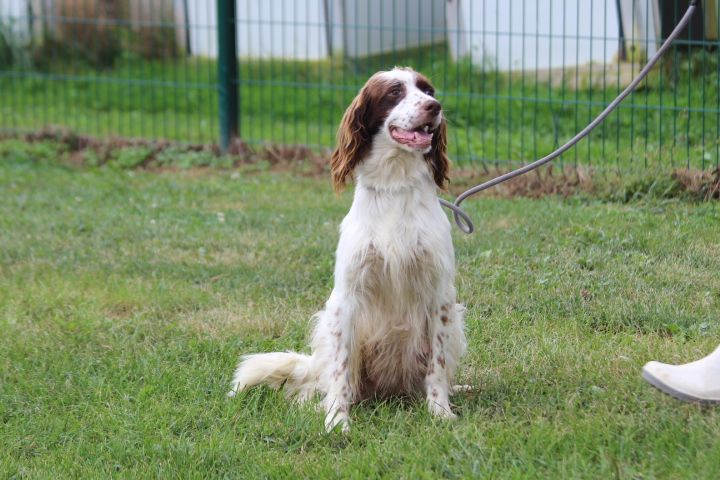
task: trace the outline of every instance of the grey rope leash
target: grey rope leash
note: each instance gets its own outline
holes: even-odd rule
[[[473,222],[467,213],[460,207],[461,203],[469,197],[489,188],[535,169],[553,160],[572,147],[586,136],[606,118],[639,84],[645,78],[652,68],[668,49],[689,21],[698,5],[699,0],[692,0],[686,12],[672,32],[653,56],[628,86],[588,125],[563,145],[548,155],[531,163],[471,188],[459,195],[453,203],[443,199],[439,199],[441,205],[453,211],[454,219],[459,229],[468,235],[475,230]]]

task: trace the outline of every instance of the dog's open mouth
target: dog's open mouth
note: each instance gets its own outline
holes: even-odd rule
[[[390,136],[397,142],[409,146],[413,148],[424,149],[430,146],[433,138],[432,126],[430,123],[426,123],[411,130],[407,130],[394,126],[390,126]]]

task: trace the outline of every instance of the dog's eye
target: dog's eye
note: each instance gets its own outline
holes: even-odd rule
[[[430,88],[427,88],[423,90],[423,94],[424,93],[429,96],[434,97],[434,93],[435,93],[434,89]]]
[[[389,95],[395,97],[399,96],[402,92],[400,87],[399,86],[395,86],[397,87],[393,87],[389,92]]]

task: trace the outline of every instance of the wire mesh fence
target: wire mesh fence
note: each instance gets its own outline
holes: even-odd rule
[[[433,80],[448,119],[452,158],[459,165],[498,165],[535,160],[563,142],[590,121],[630,81],[684,12],[688,1],[672,0],[531,0],[393,0],[242,0],[235,3],[232,18],[223,15],[222,1],[177,0],[0,0],[0,131],[21,132],[55,126],[98,137],[121,136],[195,143],[217,143],[227,118],[220,118],[220,88],[225,80],[239,97],[239,136],[248,144],[304,145],[317,150],[332,148],[341,114],[370,74],[397,65],[410,65]],[[717,168],[720,161],[720,53],[718,0],[704,0],[701,11],[657,69],[601,127],[561,158],[564,164],[606,168]],[[237,76],[218,75],[218,57],[226,46],[218,33],[227,22],[234,35]]]

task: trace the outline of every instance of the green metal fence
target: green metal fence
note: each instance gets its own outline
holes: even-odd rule
[[[316,150],[331,149],[341,114],[370,73],[397,65],[410,65],[434,81],[450,124],[450,149],[456,164],[495,165],[529,161],[544,155],[584,126],[626,85],[685,10],[688,1],[656,0],[510,0],[363,0],[143,0],[0,0],[0,132],[25,132],[55,126],[98,137],[120,136],[171,140],[186,143],[228,143],[234,134],[249,144],[304,145]],[[562,163],[600,168],[717,168],[720,162],[720,45],[717,0],[702,1],[703,10],[649,79],[592,135],[562,157]]]

